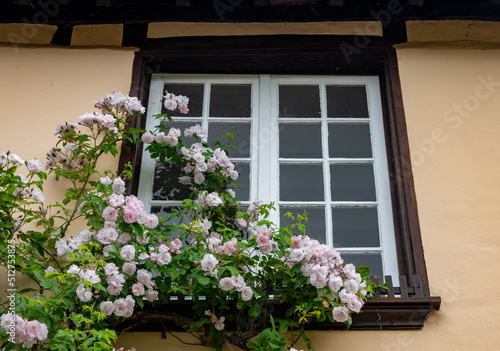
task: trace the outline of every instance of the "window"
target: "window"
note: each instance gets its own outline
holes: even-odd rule
[[[223,140],[222,135],[232,131],[236,139],[235,148],[230,155],[240,174],[236,191],[237,198],[245,206],[256,200],[276,203],[277,210],[272,219],[276,223],[286,224],[285,213],[308,213],[307,235],[336,248],[349,263],[369,265],[377,276],[392,275],[397,282],[398,274],[397,257],[380,91],[379,77],[370,76],[348,76],[326,77],[322,76],[232,75],[191,75],[153,74],[151,83],[147,122],[147,129],[153,129],[156,122],[151,116],[162,112],[161,97],[165,90],[176,94],[187,95],[190,99],[190,110],[188,114],[175,117],[172,126],[183,129],[199,123],[208,131],[207,141]],[[191,192],[176,181],[180,173],[167,163],[162,165],[149,158],[147,151],[143,156],[138,195],[153,212],[165,214]]]
[[[190,115],[176,123],[199,121],[217,134],[224,133],[224,122],[239,126],[237,133],[250,136],[239,155],[232,154],[241,169],[246,167],[248,176],[241,176],[240,180],[249,179],[257,169],[275,176],[267,186],[279,191],[279,168],[289,166],[320,166],[323,185],[323,200],[302,200],[293,198],[277,199],[281,210],[296,206],[295,200],[308,209],[311,223],[320,223],[324,215],[325,227],[329,229],[335,220],[335,213],[327,208],[358,209],[370,213],[376,208],[383,259],[384,274],[391,274],[394,280],[400,278],[400,295],[410,297],[395,299],[373,298],[368,301],[362,314],[355,316],[351,329],[393,329],[422,328],[431,310],[439,308],[440,298],[430,296],[420,231],[396,53],[375,37],[368,46],[347,58],[341,49],[343,42],[356,47],[356,37],[314,36],[271,36],[180,38],[150,40],[136,53],[130,95],[136,96],[155,113],[160,111],[159,98],[166,82],[172,86],[172,90],[196,100],[195,95],[202,96],[198,116]],[[212,83],[220,93],[227,85],[239,85],[240,92],[250,86],[251,116],[209,115]],[[283,105],[280,118],[280,88],[283,95],[293,96],[294,86],[317,86],[319,99],[308,99],[308,104],[319,104],[318,115],[293,117],[287,104]],[[132,163],[134,176],[127,185],[127,191],[138,195],[142,168],[155,172],[155,162],[142,157],[142,150],[124,141],[119,166],[121,170],[128,162]],[[297,155],[289,154],[295,145],[291,141],[280,156],[280,146],[295,138],[318,130],[321,124],[321,155]],[[372,183],[375,190],[375,201],[369,200],[335,198],[334,190],[344,189],[347,181],[355,185]],[[340,117],[330,110],[328,96],[345,88],[356,88],[345,94],[351,100],[366,101],[366,106],[359,103],[351,116],[343,107]],[[348,136],[353,134],[365,140],[369,130],[372,155],[368,155],[368,143],[356,143],[355,153],[349,155],[337,154],[339,147],[354,140]],[[349,254],[380,254],[372,245],[366,250],[349,243],[343,246],[344,257],[355,262]],[[262,200],[271,201],[259,184],[248,183],[248,189],[238,196],[248,193],[248,201],[261,195]],[[175,196],[175,190],[163,187],[153,188],[154,175],[150,174],[149,187],[162,196]],[[255,158],[257,154],[266,154],[257,147],[266,137],[273,148],[266,157]],[[383,225],[389,225],[394,232],[395,249],[390,247]],[[268,113],[268,135],[259,124],[266,114],[259,112],[261,108],[275,113]],[[130,125],[146,128],[146,116]],[[382,158],[387,160],[386,168],[388,176],[381,177]],[[392,249],[395,258],[392,269],[386,263]],[[166,165],[157,165],[157,176],[171,174],[162,170]],[[312,328],[329,329],[339,327],[322,323]],[[374,180],[366,181],[369,168],[373,167]],[[257,129],[265,134],[255,143]],[[308,224],[310,234],[321,231]],[[357,178],[349,176],[352,169],[358,170]],[[160,206],[158,201],[157,210],[168,210],[168,206]],[[382,186],[378,184],[383,177],[389,182]],[[373,137],[383,135],[385,139],[376,141]],[[181,87],[192,90],[184,92],[177,90]],[[365,87],[366,98],[362,92],[359,87]],[[336,136],[332,142],[328,139],[328,135]],[[334,235],[329,240],[336,245]],[[157,330],[164,330],[160,323]],[[396,287],[393,294],[398,295]]]

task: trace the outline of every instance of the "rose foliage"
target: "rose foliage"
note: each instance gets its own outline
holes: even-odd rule
[[[309,349],[313,346],[303,330],[310,321],[329,321],[351,324],[351,313],[358,313],[375,286],[368,277],[369,269],[345,263],[337,251],[305,235],[305,216],[288,214],[290,225],[279,228],[267,219],[274,206],[257,202],[244,209],[236,200],[234,189],[238,174],[229,158],[229,147],[217,142],[209,146],[204,140],[205,132],[199,124],[182,131],[168,125],[172,114],[188,112],[188,98],[167,93],[162,101],[169,113],[157,115],[158,127],[151,131],[127,127],[129,122],[146,112],[136,98],[114,93],[94,103],[98,111],[81,116],[78,123],[64,123],[56,127],[57,145],[48,152],[45,167],[36,159],[26,162],[11,152],[0,154],[0,224],[2,240],[0,262],[7,269],[8,299],[1,301],[0,347],[6,350],[113,350],[120,324],[125,320],[147,323],[148,316],[162,305],[172,303],[166,296],[183,294],[191,297],[193,310],[190,318],[164,313],[165,320],[173,318],[198,339],[200,344],[222,350],[223,343],[230,343],[246,350],[290,350],[302,338]],[[140,146],[142,142],[153,158],[174,164],[184,173],[178,180],[192,191],[179,208],[165,218],[146,213],[142,201],[126,192],[125,183],[132,176],[130,165],[120,174],[109,171],[99,173],[100,157],[107,154],[118,156],[117,144],[125,140]],[[48,178],[67,189],[59,202],[46,206],[43,188]],[[193,145],[183,144],[186,137],[197,138]],[[293,228],[299,228],[303,235],[293,235]],[[275,313],[276,306],[281,306],[281,313]]]

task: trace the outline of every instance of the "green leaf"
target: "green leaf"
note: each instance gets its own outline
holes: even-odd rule
[[[197,278],[198,282],[202,285],[208,285],[210,283],[210,279],[209,277],[199,276]]]
[[[248,313],[249,313],[249,315],[255,319],[257,319],[261,313],[261,309],[259,304],[254,304],[250,309]]]

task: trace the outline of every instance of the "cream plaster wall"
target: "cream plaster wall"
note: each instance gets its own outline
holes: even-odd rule
[[[0,153],[9,150],[27,161],[35,157],[45,164],[47,151],[54,146],[57,140],[53,133],[57,124],[65,122],[78,122],[78,117],[88,111],[93,111],[93,101],[106,94],[114,91],[129,92],[133,57],[133,51],[128,50],[86,49],[66,49],[42,47],[24,48],[0,47],[0,119]],[[62,200],[63,186],[50,182],[45,185],[44,193],[47,204]],[[106,163],[107,169],[117,169],[117,161],[109,157]],[[4,299],[7,280],[1,279],[0,284],[0,295]],[[17,276],[18,287],[25,287],[29,283]],[[74,233],[81,230],[78,224],[73,229]],[[0,277],[4,276],[5,272],[1,270]]]
[[[46,152],[58,142],[53,132],[57,124],[65,122],[78,122],[78,117],[86,112],[94,110],[93,101],[106,94],[114,91],[129,92],[133,57],[133,50],[86,49],[34,48],[22,48],[0,47],[1,64],[0,69],[0,104],[2,108],[0,112],[0,150],[10,150],[26,160],[36,157],[44,163]],[[110,169],[116,168],[116,164],[110,163]],[[49,187],[47,194],[52,191]]]

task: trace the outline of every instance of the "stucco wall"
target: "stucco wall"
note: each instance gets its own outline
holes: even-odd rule
[[[389,351],[406,350],[495,350],[500,308],[496,293],[500,286],[495,274],[495,265],[500,257],[498,229],[500,225],[500,192],[496,189],[500,171],[500,117],[500,50],[459,49],[454,47],[428,49],[403,47],[397,49],[410,143],[422,235],[432,294],[443,298],[441,311],[433,313],[422,331],[368,331],[308,332],[317,350],[360,350],[364,349]],[[9,47],[0,47],[0,105],[0,151],[8,149],[27,159],[34,157],[44,160],[46,151],[57,141],[52,132],[58,123],[77,120],[78,116],[92,109],[92,101],[111,91],[129,91],[133,51],[122,49],[95,49],[21,48],[18,52]],[[183,345],[170,335],[162,339],[160,333],[126,333],[120,337],[120,346],[135,346],[137,350],[208,350],[204,348]],[[117,164],[110,161],[109,168],[115,168]]]
[[[0,150],[9,150],[27,160],[35,157],[45,163],[46,153],[58,141],[53,132],[59,123],[70,122],[78,122],[78,117],[87,112],[94,110],[93,101],[114,91],[129,92],[133,58],[133,50],[89,49],[65,49],[41,47],[35,48],[14,48],[6,46],[0,48],[0,104],[1,108],[0,113]],[[117,168],[114,160],[110,160],[109,169]],[[52,193],[53,189],[47,187],[46,194]],[[51,200],[50,195],[47,200]]]

